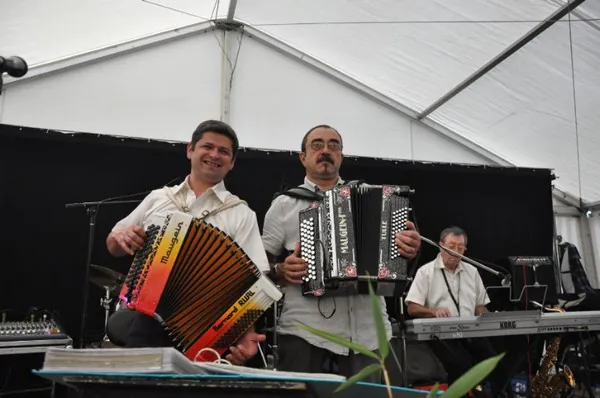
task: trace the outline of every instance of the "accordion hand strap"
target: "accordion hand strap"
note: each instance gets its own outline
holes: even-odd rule
[[[211,215],[215,214],[219,212],[235,206],[239,204],[248,204],[235,195],[230,195],[223,203],[212,210],[204,210],[201,215],[199,219],[204,219]],[[165,192],[169,198],[181,212],[190,213],[190,209],[183,201],[180,197],[176,197],[173,193],[171,188],[165,186],[164,189]]]

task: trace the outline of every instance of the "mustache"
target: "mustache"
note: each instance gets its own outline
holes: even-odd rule
[[[324,162],[328,162],[331,164],[335,163],[334,162],[332,158],[329,154],[324,154],[320,156],[317,162],[318,163]]]

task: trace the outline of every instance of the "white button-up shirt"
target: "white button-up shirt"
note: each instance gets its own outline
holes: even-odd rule
[[[207,217],[207,221],[224,231],[228,235],[238,244],[261,271],[268,272],[270,267],[263,247],[255,213],[246,204],[239,204]],[[201,217],[205,210],[211,211],[223,204],[231,194],[225,187],[223,180],[197,197],[189,185],[188,178],[181,184],[171,189],[177,201],[187,208],[194,217]],[[163,188],[152,191],[127,217],[120,221],[114,226],[113,231],[117,229],[136,225],[145,226],[151,216],[164,216],[176,211],[180,211],[177,206],[167,195]]]
[[[406,302],[412,302],[430,308],[447,308],[454,317],[459,316],[457,308],[450,294],[442,273],[445,273],[451,291],[460,306],[460,316],[474,316],[476,306],[488,304],[490,301],[477,268],[471,265],[461,261],[453,273],[446,269],[439,253],[436,259],[420,267],[417,272],[406,297]]]
[[[285,288],[285,296],[279,326],[279,333],[294,335],[304,339],[312,345],[326,349],[336,354],[349,355],[349,349],[323,339],[299,327],[303,324],[338,335],[373,350],[379,348],[369,295],[360,295],[329,297],[325,296],[320,298],[302,295],[301,286],[288,284]],[[299,211],[306,208],[311,204],[308,200],[301,200],[282,195],[274,200],[266,214],[263,229],[263,241],[265,250],[278,257],[283,252],[289,253],[293,251],[299,238]],[[386,303],[383,297],[380,297],[380,306],[389,340],[391,336],[391,326],[387,317]],[[306,177],[302,187],[315,191],[317,186]],[[338,184],[344,183],[341,179]]]

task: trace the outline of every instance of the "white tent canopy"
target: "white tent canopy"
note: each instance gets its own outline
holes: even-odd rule
[[[600,201],[600,137],[595,131],[600,121],[600,0],[301,0],[3,0],[0,16],[0,56],[21,55],[30,64],[30,72],[20,79],[6,78],[0,105],[0,123],[146,138],[185,141],[199,120],[216,117],[231,122],[240,133],[242,146],[279,150],[298,150],[300,137],[311,126],[324,122],[338,127],[347,138],[344,152],[355,155],[418,160],[552,168],[557,176],[555,194],[559,202],[576,206],[577,210],[556,210],[566,219],[577,219],[579,235],[564,236],[581,244],[589,264],[598,258],[591,238],[600,234],[600,223],[595,213]],[[590,208],[589,218],[579,216]]]

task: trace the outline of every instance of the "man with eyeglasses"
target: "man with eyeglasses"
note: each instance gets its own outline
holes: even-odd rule
[[[283,195],[275,198],[265,217],[263,232],[263,243],[273,269],[274,279],[284,285],[285,293],[278,331],[279,361],[277,365],[279,370],[315,373],[325,372],[324,363],[336,362],[341,375],[350,377],[362,370],[367,365],[373,363],[373,359],[321,338],[301,328],[303,324],[338,335],[376,351],[378,344],[369,295],[361,295],[330,297],[304,297],[301,291],[302,277],[307,274],[307,264],[299,255],[298,213],[309,205],[310,201]],[[306,171],[305,183],[299,187],[314,192],[322,192],[344,183],[338,173],[343,160],[343,147],[342,138],[338,131],[328,125],[319,125],[309,130],[302,139],[300,159]],[[408,231],[403,231],[396,236],[396,243],[402,256],[412,260],[419,250],[421,239],[412,222],[408,222]],[[376,371],[368,379],[372,382],[381,382],[381,377]],[[384,298],[380,296],[380,309],[386,315],[386,304]],[[386,317],[385,324],[389,339],[391,336],[391,326]]]
[[[406,298],[408,312],[410,316],[420,318],[438,318],[468,316],[477,316],[488,311],[486,306],[490,301],[477,268],[463,261],[458,257],[442,249],[433,261],[419,267]],[[497,354],[486,338],[473,338],[475,339],[433,340],[427,343],[445,368],[448,375],[448,384],[451,384],[477,363]],[[465,253],[467,246],[467,234],[463,229],[455,226],[444,229],[441,233],[439,244],[441,248],[447,248],[461,255]],[[500,390],[506,379],[501,366],[498,366],[490,376],[488,380],[496,396],[500,396]]]

